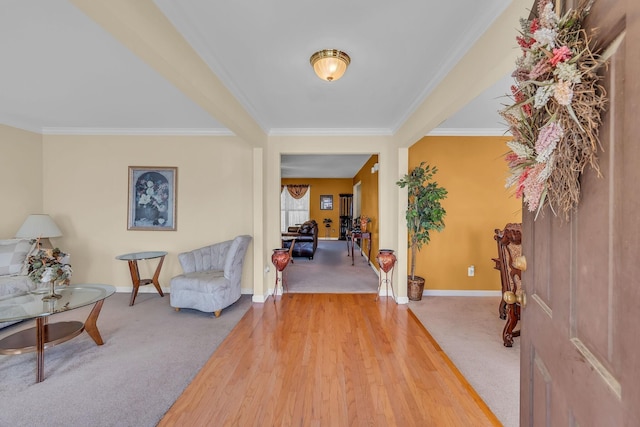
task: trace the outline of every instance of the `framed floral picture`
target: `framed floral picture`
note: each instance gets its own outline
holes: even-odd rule
[[[130,166],[128,184],[128,230],[153,230],[176,231],[177,167],[148,167]]]

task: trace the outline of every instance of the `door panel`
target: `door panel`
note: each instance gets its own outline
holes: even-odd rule
[[[597,35],[603,47],[611,47],[610,63],[603,74],[609,102],[600,135],[603,151],[599,156],[601,177],[588,166],[581,178],[581,202],[569,222],[558,219],[548,210],[537,218],[523,209],[523,252],[529,267],[523,274],[523,287],[528,297],[528,303],[521,313],[521,426],[554,426],[569,425],[592,426],[640,426],[640,278],[640,143],[639,139],[640,57],[637,46],[640,41],[640,1],[596,0],[585,24],[586,28],[599,27]]]

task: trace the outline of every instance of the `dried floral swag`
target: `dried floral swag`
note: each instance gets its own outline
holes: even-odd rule
[[[515,195],[519,198],[523,197],[529,211],[539,213],[547,204],[556,216],[561,212],[566,220],[579,203],[580,191],[579,177],[588,163],[600,176],[597,155],[600,145],[598,134],[606,101],[606,93],[600,82],[602,77],[596,73],[604,62],[590,47],[590,37],[581,25],[589,10],[592,0],[558,17],[550,0],[539,0],[536,18],[531,20],[520,19],[521,33],[516,39],[523,52],[516,62],[516,69],[512,75],[515,80],[510,97],[513,103],[499,112],[507,122],[513,139],[507,143],[510,150],[505,157],[511,171],[505,187],[516,186]]]

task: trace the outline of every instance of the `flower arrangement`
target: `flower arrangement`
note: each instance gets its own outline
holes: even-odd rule
[[[162,225],[166,221],[166,217],[168,209],[169,189],[169,185],[163,177],[153,173],[149,173],[142,176],[136,183],[136,201],[138,208],[148,210],[138,216],[151,220],[156,224]]]
[[[580,189],[578,178],[588,163],[600,175],[597,159],[597,152],[600,145],[597,133],[602,122],[601,115],[606,103],[605,89],[600,85],[601,77],[597,75],[597,70],[604,62],[597,53],[591,50],[589,37],[581,24],[589,11],[590,3],[558,17],[550,0],[542,0],[538,3],[537,18],[530,20],[520,19],[521,35],[516,38],[523,54],[516,60],[516,69],[512,74],[516,84],[511,87],[513,104],[499,112],[509,126],[513,139],[506,144],[510,150],[505,156],[511,175],[507,178],[506,187],[516,186],[515,194],[518,199],[523,197],[529,211],[539,213],[547,204],[555,215],[559,210],[567,220],[570,213],[578,205]]]
[[[359,217],[359,222],[361,223],[365,223],[367,224],[371,222],[371,218],[365,215],[363,215]]]
[[[40,249],[33,255],[29,256],[28,261],[28,276],[35,282],[67,282],[72,274],[72,269],[68,262],[68,254],[62,252],[57,248],[53,249]]]

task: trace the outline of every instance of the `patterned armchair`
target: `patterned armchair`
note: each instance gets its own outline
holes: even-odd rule
[[[521,238],[521,223],[508,223],[503,230],[497,229],[496,228],[494,238],[497,242],[498,258],[492,258],[495,263],[494,268],[500,271],[502,290],[503,298],[506,291],[518,294],[522,293],[521,280],[521,270],[514,266],[514,261],[522,255]],[[519,303],[508,303],[502,298],[500,303],[499,310],[500,318],[507,320],[503,332],[503,341],[505,346],[511,347],[513,343],[513,337],[520,336],[520,331],[513,331],[520,317],[520,307]]]
[[[237,301],[241,295],[241,279],[244,259],[251,237],[244,235],[231,240],[215,244],[180,254],[178,257],[184,273],[171,279],[170,298],[170,304],[178,311],[182,308],[190,308],[205,312],[213,312],[217,318],[223,309]]]

